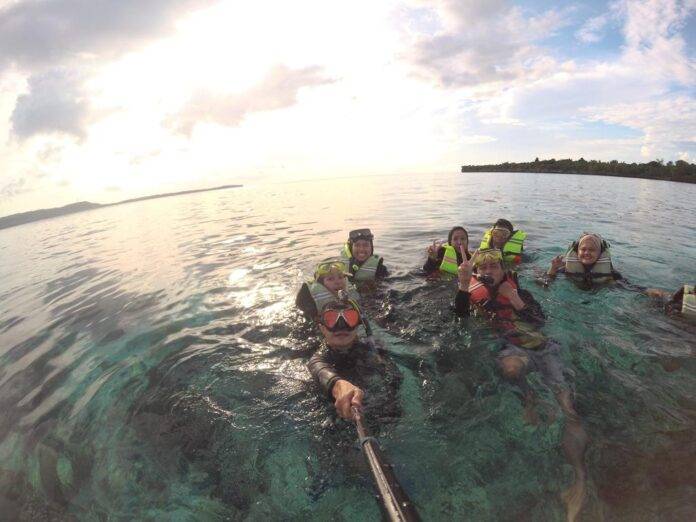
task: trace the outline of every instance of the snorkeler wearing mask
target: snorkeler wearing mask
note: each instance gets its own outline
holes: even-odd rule
[[[468,233],[464,227],[460,226],[455,226],[449,232],[446,244],[441,244],[436,240],[427,249],[428,256],[422,270],[428,275],[433,274],[449,274],[456,276],[458,267],[462,260],[462,253],[463,251],[468,259],[472,257],[468,250]]]
[[[501,250],[505,263],[509,266],[520,264],[522,260],[522,254],[524,247],[524,241],[528,235],[523,231],[519,230],[515,230],[511,222],[501,218],[496,221],[492,228],[486,231],[478,249],[483,250],[493,248]]]
[[[314,319],[327,303],[337,299],[340,291],[346,291],[350,299],[359,301],[359,295],[347,278],[350,274],[344,261],[339,259],[329,259],[318,263],[315,269],[313,279],[302,284],[295,301],[297,307],[310,319]]]
[[[319,316],[318,326],[323,338],[323,348],[317,351],[309,360],[308,369],[325,394],[334,401],[334,405],[338,414],[345,419],[353,419],[352,407],[362,408],[365,395],[364,389],[370,386],[371,381],[382,381],[387,380],[398,387],[401,378],[396,366],[390,359],[386,358],[380,350],[360,341],[358,337],[358,328],[362,323],[361,313],[354,301],[336,301],[326,303]],[[388,402],[392,402],[397,398],[395,394]]]
[[[526,373],[538,371],[543,381],[552,391],[566,418],[562,443],[565,455],[575,472],[575,482],[563,495],[568,520],[575,520],[584,502],[587,472],[584,462],[584,454],[587,442],[587,437],[579,416],[573,405],[569,388],[563,375],[563,365],[560,358],[560,345],[547,337],[539,330],[545,319],[541,306],[528,291],[521,289],[515,274],[505,270],[502,251],[494,249],[476,251],[470,261],[463,261],[458,268],[458,291],[455,298],[455,311],[461,318],[473,314],[487,318],[495,330],[501,333],[503,345],[497,356],[497,362],[503,376],[506,380],[520,388],[524,395],[525,418],[532,423],[538,422],[534,411],[535,395],[527,383]]]
[[[341,253],[341,255],[353,277],[353,281],[357,282],[362,281],[369,281],[388,276],[388,271],[383,262],[383,258],[374,254],[374,250],[373,241],[374,237],[369,228],[350,230],[348,239]]]
[[[565,273],[569,278],[587,288],[591,288],[599,284],[611,283],[622,279],[622,275],[613,268],[609,245],[599,234],[591,233],[583,233],[576,241],[572,243],[565,254],[554,257],[546,274],[545,285],[556,278],[557,273]]]

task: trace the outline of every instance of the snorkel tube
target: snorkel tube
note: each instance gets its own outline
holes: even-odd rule
[[[392,470],[392,467],[384,459],[379,448],[379,444],[375,438],[370,436],[364,424],[361,412],[356,406],[351,407],[362,452],[370,468],[374,483],[378,491],[382,507],[389,521],[394,522],[413,522],[421,520],[412,502],[401,486]]]
[[[350,298],[348,292],[344,290],[339,290],[337,294],[340,301],[351,304],[360,314],[361,320],[366,332],[366,338],[365,340],[372,350],[376,349],[376,344],[374,338],[372,329],[368,320],[366,316],[362,310],[359,305],[355,300]]]

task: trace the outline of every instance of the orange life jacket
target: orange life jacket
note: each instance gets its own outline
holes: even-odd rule
[[[509,299],[496,293],[495,299],[491,299],[490,289],[472,275],[469,288],[470,300],[470,304],[474,305],[485,311],[489,315],[499,319],[510,320],[516,319],[515,311]],[[512,285],[514,289],[518,289],[516,278],[507,272],[503,282],[507,281]]]

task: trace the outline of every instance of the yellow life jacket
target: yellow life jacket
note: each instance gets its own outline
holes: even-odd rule
[[[456,275],[458,271],[458,262],[457,255],[456,251],[454,247],[448,243],[445,243],[443,246],[445,250],[442,261],[439,267],[439,270],[450,274]]]
[[[613,266],[612,266],[610,253],[608,245],[604,247],[598,259],[592,266],[590,270],[586,271],[585,266],[581,263],[575,249],[577,244],[573,243],[565,254],[565,273],[574,279],[585,280],[594,283],[606,283],[615,281]]]
[[[378,267],[383,258],[374,254],[360,265],[359,266],[353,257],[348,243],[346,243],[341,253],[341,257],[348,267],[353,277],[353,281],[364,281],[375,280]]]
[[[338,296],[329,290],[322,284],[316,281],[308,281],[307,283],[309,291],[315,303],[318,312],[321,312],[326,304],[337,301],[338,300]],[[347,292],[350,300],[359,301],[359,296],[356,290],[349,284],[347,287]]]
[[[527,236],[525,232],[517,229],[511,236],[505,244],[502,249],[504,260],[508,265],[519,264],[521,261],[521,254],[523,250],[523,243]],[[482,250],[490,248],[490,244],[492,228],[486,231],[480,244],[479,249]]]
[[[694,293],[695,289],[693,286],[685,284],[684,287],[681,312],[685,317],[696,320],[696,294]]]

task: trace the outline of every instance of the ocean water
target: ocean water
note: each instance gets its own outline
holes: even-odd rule
[[[315,262],[338,252],[349,229],[370,226],[391,276],[362,295],[379,339],[399,367],[398,417],[381,422],[378,411],[369,412],[385,454],[425,520],[564,520],[561,493],[573,480],[559,443],[564,421],[552,396],[535,374],[529,380],[540,397],[538,426],[524,423],[519,393],[499,377],[495,365],[498,338],[482,320],[455,321],[451,308],[455,287],[452,281],[428,281],[419,273],[427,245],[458,223],[468,228],[473,245],[492,221],[504,216],[529,234],[520,281],[540,301],[548,317],[546,333],[559,341],[578,410],[590,439],[586,456],[590,482],[581,520],[693,520],[696,516],[696,400],[695,327],[663,313],[661,307],[643,294],[620,286],[584,292],[562,278],[547,289],[534,283],[535,277],[584,230],[600,232],[611,244],[615,267],[633,284],[673,290],[696,277],[695,185],[632,179],[565,175],[471,173],[438,176],[368,177],[259,185],[126,204],[0,230],[0,520],[375,520],[381,514],[350,423],[336,420],[330,402],[318,392],[304,365],[317,346],[313,329],[296,314],[294,296]]]

